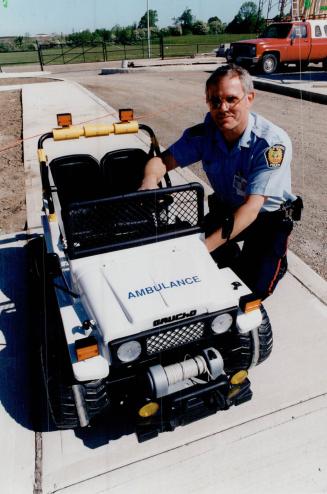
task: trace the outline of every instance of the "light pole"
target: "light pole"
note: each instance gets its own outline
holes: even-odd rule
[[[151,52],[150,39],[150,28],[149,11],[149,0],[147,0],[147,33],[148,51],[148,57],[150,60],[151,56]]]

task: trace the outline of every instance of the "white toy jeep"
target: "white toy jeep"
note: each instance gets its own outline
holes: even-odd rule
[[[158,143],[151,129],[132,120],[130,113],[123,112],[122,122],[105,126],[88,125],[75,127],[68,124],[41,137],[39,141],[39,155],[44,195],[42,219],[44,234],[29,242],[34,289],[43,300],[37,321],[40,328],[40,354],[48,406],[57,428],[74,428],[87,426],[97,414],[125,414],[141,441],[154,437],[160,432],[170,430],[251,399],[252,395],[246,370],[266,359],[272,350],[272,330],[264,309],[241,280],[229,268],[219,269],[208,252],[202,240],[203,204],[203,188],[198,182],[171,188],[169,178],[165,176],[167,185],[156,190],[138,191],[143,175],[144,165],[151,155],[160,155]],[[48,137],[56,140],[135,132],[141,129],[147,131],[152,139],[149,154],[140,149],[118,149],[105,155],[100,163],[91,156],[78,154],[56,158],[47,166],[43,143]]]

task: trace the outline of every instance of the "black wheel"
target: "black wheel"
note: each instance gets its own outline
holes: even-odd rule
[[[258,365],[265,361],[270,355],[272,351],[273,345],[273,337],[272,330],[269,318],[266,311],[261,304],[262,321],[261,325],[255,330],[250,333],[252,338],[252,358],[250,368]]]
[[[30,299],[31,343],[32,383],[34,410],[33,416],[36,429],[48,430],[52,420],[56,428],[63,429],[77,428],[80,424],[76,408],[72,385],[75,383],[71,363],[54,289],[46,268],[46,249],[43,237],[39,237],[29,242],[28,247],[30,292],[34,294]],[[109,404],[105,385],[100,381],[92,381],[87,383],[83,383],[81,387],[89,419],[98,414]]]
[[[267,54],[263,56],[262,63],[262,71],[266,74],[272,74],[276,71],[278,64],[278,60],[275,54]]]
[[[57,428],[77,427],[79,423],[71,386],[71,371],[67,345],[64,340],[54,289],[46,268],[46,249],[44,237],[38,237],[28,242],[28,260],[30,293],[32,293],[29,302],[31,342],[30,352],[32,365],[32,388],[34,408],[33,413],[34,422],[36,430],[49,430],[52,421]]]
[[[226,336],[226,340],[224,342],[224,348],[220,349],[225,363],[225,371],[228,375],[234,373],[240,370],[244,370],[259,365],[267,359],[271,353],[273,345],[273,338],[271,325],[266,311],[262,305],[260,308],[262,315],[262,323],[258,328],[250,332],[243,334],[237,332],[233,332]]]

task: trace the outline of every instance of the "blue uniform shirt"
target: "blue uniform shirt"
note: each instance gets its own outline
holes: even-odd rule
[[[187,129],[179,140],[168,149],[175,159],[179,166],[184,167],[201,160],[211,185],[220,200],[236,208],[243,204],[246,196],[253,194],[263,195],[268,197],[260,211],[272,211],[278,209],[283,202],[289,199],[293,200],[297,198],[291,193],[291,175],[290,166],[292,155],[292,144],[286,132],[262,117],[254,113],[249,114],[248,124],[243,134],[231,150],[228,147],[208,112],[203,124]]]

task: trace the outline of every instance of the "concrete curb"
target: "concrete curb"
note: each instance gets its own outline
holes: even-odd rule
[[[15,78],[37,77],[46,77],[51,74],[51,72],[45,71],[39,71],[35,72],[22,72],[14,73],[16,72],[10,73],[11,72],[8,73],[4,72],[0,73],[0,79]]]
[[[296,88],[289,86],[279,84],[261,80],[254,78],[253,79],[255,89],[266,91],[288,96],[293,97],[300,99],[323,104],[327,104],[327,95],[311,91]]]

